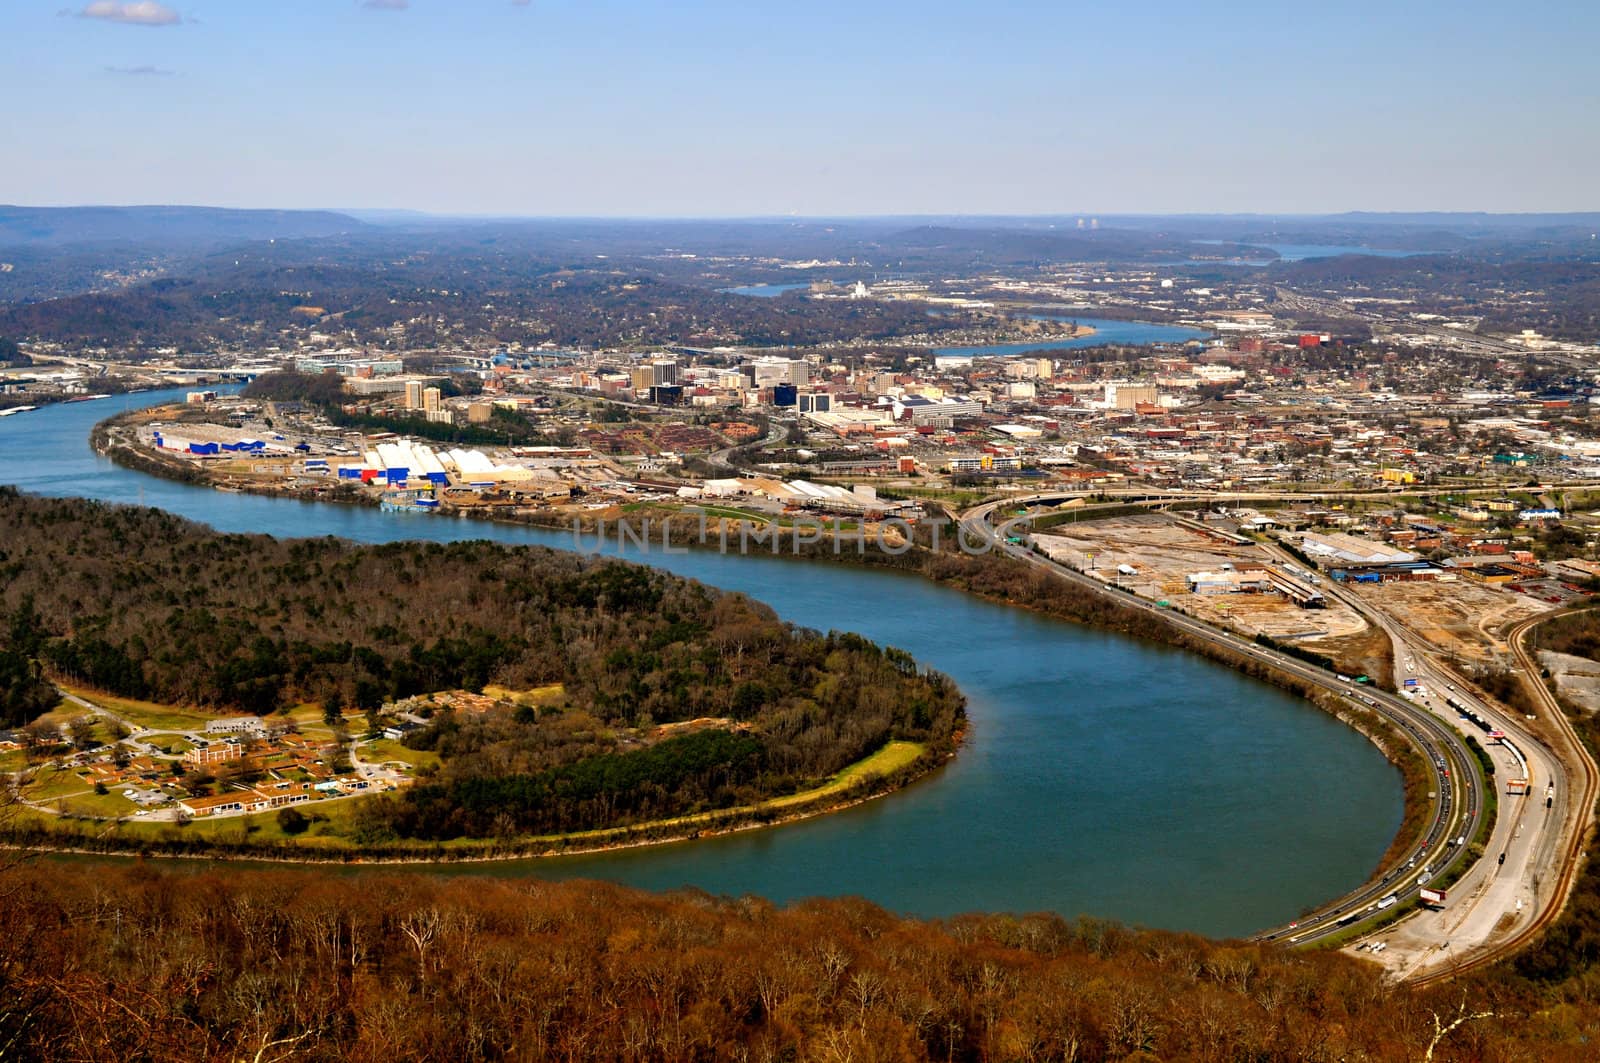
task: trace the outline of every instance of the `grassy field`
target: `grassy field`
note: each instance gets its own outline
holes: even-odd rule
[[[71,770],[45,767],[35,772],[26,788],[26,799],[34,801],[45,802],[69,795],[92,790],[92,785]]]
[[[491,684],[483,687],[482,693],[486,696],[499,700],[530,707],[541,707],[559,703],[564,697],[564,688],[562,684],[553,684],[522,691],[518,691],[502,686]]]
[[[702,512],[709,518],[720,518],[736,521],[747,521],[759,523],[771,523],[773,519],[772,514],[748,511],[727,507],[697,504],[694,508]]]
[[[892,741],[875,753],[845,768],[822,786],[810,790],[764,802],[758,808],[778,809],[796,806],[843,792],[854,783],[872,776],[886,776],[907,767],[923,754],[925,747],[918,743],[902,741]]]
[[[63,799],[68,812],[84,816],[111,819],[135,814],[139,806],[122,795],[119,788],[113,788],[106,794],[97,794],[91,789]]]
[[[111,788],[107,794],[94,793],[93,783],[69,769],[42,768],[35,774],[25,790],[26,799],[56,810],[79,816],[107,819],[133,814],[138,807],[121,794],[120,787]]]
[[[198,818],[185,825],[134,819],[107,825],[117,836],[132,841],[156,842],[198,837],[233,844],[272,845],[287,842],[304,849],[346,854],[359,850],[350,838],[358,805],[365,797],[305,803],[294,807],[313,822],[309,830],[298,835],[287,835],[279,825],[276,811],[241,817]],[[896,741],[840,771],[826,782],[811,789],[748,806],[694,814],[625,827],[600,829],[519,839],[525,843],[575,846],[598,845],[645,831],[690,831],[742,816],[782,812],[844,794],[854,784],[871,777],[888,775],[913,763],[925,752],[922,744]],[[56,772],[48,784],[56,795],[75,794],[68,801],[80,800],[83,792],[95,799],[95,807],[113,800],[121,815],[130,815],[136,807],[118,794],[94,795],[90,786],[70,772]],[[456,838],[438,845],[418,844],[419,852],[441,849],[468,853],[504,843],[478,838]],[[32,812],[29,818],[49,823],[52,817]],[[372,757],[387,745],[379,741]]]
[[[414,750],[406,747],[399,742],[389,739],[376,739],[362,748],[360,755],[363,761],[377,763],[396,761],[415,767],[427,765],[437,765],[442,761],[437,753],[427,750]]]
[[[117,697],[58,683],[60,689],[125,719],[136,726],[159,731],[203,731],[207,722],[224,714],[205,714],[199,711],[182,709],[172,706]]]
[[[294,807],[312,823],[308,830],[298,835],[288,835],[279,824],[276,811],[243,817],[197,818],[182,826],[168,821],[132,819],[102,825],[119,837],[134,842],[154,842],[200,838],[232,844],[274,845],[289,842],[300,848],[333,852],[347,852],[353,849],[348,837],[357,798],[306,803]],[[114,791],[109,795],[87,795],[99,802],[120,802],[119,815],[132,816],[138,807]],[[47,827],[54,818],[34,812],[34,823],[42,820]],[[75,804],[81,798],[68,798],[68,811],[79,811]]]
[[[903,496],[908,498],[944,502],[958,509],[966,509],[977,505],[991,496],[992,492],[952,488],[943,488],[903,486],[883,488],[881,493],[886,497]]]
[[[71,701],[63,700],[56,709],[37,718],[35,722],[42,723],[55,728],[64,728],[73,720],[89,716],[92,722],[91,735],[97,743],[107,744],[114,742],[117,737],[114,731],[115,724],[103,717],[95,716],[80,705]]]

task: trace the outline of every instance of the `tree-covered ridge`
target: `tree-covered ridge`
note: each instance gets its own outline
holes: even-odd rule
[[[907,654],[846,634],[821,635],[783,623],[763,604],[645,567],[545,549],[478,542],[358,545],[330,538],[291,541],[218,533],[157,510],[0,493],[0,666],[20,675],[39,664],[51,674],[127,697],[265,714],[307,702],[375,709],[393,699],[452,689],[559,687],[557,704],[465,716],[443,712],[412,740],[444,754],[439,775],[368,818],[368,835],[430,837],[588,828],[747,803],[823,780],[895,739],[921,743],[932,758],[950,751],[964,712],[960,694],[944,676],[921,672]],[[660,724],[710,720],[699,732],[664,738]],[[38,706],[19,698],[18,718]]]
[[[67,865],[16,872],[0,881],[8,902],[0,908],[0,1041],[21,1059],[383,1061],[811,1061],[1011,1063],[1146,1061],[1201,1063],[1483,1063],[1592,1061],[1597,1012],[1591,988],[1546,992],[1502,972],[1422,991],[1395,986],[1373,965],[1331,952],[1296,952],[1052,916],[973,915],[938,924],[901,919],[858,899],[812,901],[782,910],[756,898],[716,899],[697,894],[654,896],[603,884],[423,877],[327,877],[298,872],[181,873]]]
[[[259,342],[331,328],[358,342],[388,346],[402,329],[400,348],[413,350],[471,340],[598,347],[684,343],[745,343],[753,346],[798,345],[945,332],[971,321],[962,313],[931,319],[921,305],[909,302],[747,298],[664,277],[652,262],[567,268],[558,263],[492,253],[410,249],[399,263],[367,246],[349,252],[280,261],[288,246],[272,250],[242,250],[202,264],[178,264],[183,275],[160,278],[123,288],[6,305],[0,289],[0,331],[18,338],[64,344],[146,349],[175,345],[189,349]]]

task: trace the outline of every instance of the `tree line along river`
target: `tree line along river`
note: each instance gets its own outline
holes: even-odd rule
[[[591,537],[581,544],[757,597],[792,622],[815,628],[850,630],[904,649],[955,679],[969,698],[970,735],[955,762],[907,790],[842,812],[773,829],[610,853],[428,869],[428,873],[605,878],[652,890],[691,886],[721,894],[755,893],[780,902],[817,895],[861,895],[902,913],[939,917],[972,910],[1053,911],[1229,936],[1292,919],[1303,909],[1358,884],[1375,865],[1401,821],[1400,776],[1365,739],[1294,697],[1193,655],[986,602],[918,577],[833,563],[598,545]],[[214,491],[127,471],[94,454],[86,441],[93,424],[124,409],[182,400],[176,390],[53,406],[0,421],[0,481],[34,492],[157,506],[227,532],[261,532],[283,537],[331,534],[357,541],[486,539],[573,549],[574,536],[539,529]]]

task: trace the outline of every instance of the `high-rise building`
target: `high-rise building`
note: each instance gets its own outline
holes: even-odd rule
[[[759,388],[785,383],[805,388],[810,382],[810,366],[804,359],[759,358],[753,364],[753,385]]]
[[[405,383],[405,407],[409,410],[415,410],[422,409],[424,401],[423,394],[423,385],[421,381],[412,380]]]
[[[442,393],[438,387],[429,387],[423,390],[423,409],[430,414],[436,413],[441,409]]]
[[[678,363],[671,359],[654,359],[648,362],[641,363],[630,372],[633,389],[637,392],[644,393],[654,387],[669,386],[679,383]]]

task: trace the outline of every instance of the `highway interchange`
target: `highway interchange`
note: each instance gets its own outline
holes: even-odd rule
[[[1055,492],[987,502],[959,515],[964,542],[978,544],[1162,620],[1194,637],[1262,662],[1384,717],[1429,763],[1433,786],[1425,830],[1369,881],[1289,925],[1262,930],[1255,939],[1307,946],[1336,938],[1380,959],[1397,979],[1429,981],[1503,955],[1525,941],[1557,914],[1570,888],[1595,795],[1595,773],[1574,737],[1564,759],[1518,721],[1470,691],[1470,684],[1431,659],[1425,644],[1352,591],[1331,586],[1326,589],[1388,635],[1394,646],[1395,686],[1417,681],[1411,698],[1364,686],[1147,599],[1136,596],[1035,552],[1028,539],[1029,517],[1021,514],[995,524],[997,512],[1078,497]],[[1479,839],[1486,858],[1468,863],[1485,805],[1485,783],[1478,759],[1462,737],[1462,718],[1445,698],[1469,708],[1505,735],[1516,748],[1482,743],[1496,765],[1490,785],[1500,786],[1521,767],[1515,755],[1523,755],[1532,788],[1526,797],[1499,795],[1500,813],[1488,838]],[[1451,882],[1447,904],[1366,935],[1390,908],[1403,909],[1425,885]],[[1566,761],[1585,765],[1577,792],[1567,783]],[[1509,634],[1519,660],[1531,667],[1519,641],[1528,623]],[[1567,723],[1551,700],[1548,712],[1562,729]],[[1282,562],[1287,555],[1270,545],[1265,557]]]
[[[1449,701],[1462,705],[1503,733],[1508,744],[1484,746],[1494,759],[1500,810],[1491,836],[1484,842],[1485,854],[1452,888],[1448,906],[1412,920],[1386,938],[1385,964],[1399,976],[1411,977],[1439,968],[1456,967],[1487,948],[1498,954],[1497,942],[1532,924],[1547,907],[1559,907],[1560,847],[1564,825],[1581,820],[1562,759],[1526,726],[1528,722],[1501,710],[1474,692],[1470,682],[1433,659],[1426,643],[1352,591],[1332,585],[1327,589],[1386,633],[1394,648],[1395,685],[1415,684],[1413,700],[1445,720],[1461,719]],[[1530,780],[1527,794],[1520,796],[1504,793],[1504,780],[1520,776]]]

